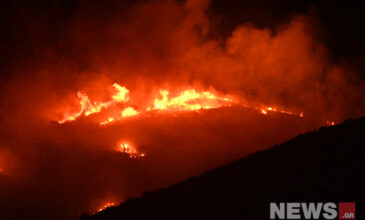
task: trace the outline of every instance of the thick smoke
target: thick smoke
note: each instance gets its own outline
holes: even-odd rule
[[[322,25],[315,18],[305,15],[296,15],[288,22],[280,24],[274,29],[256,27],[252,24],[246,23],[236,27],[228,38],[216,38],[213,33],[215,28],[210,19],[209,6],[210,2],[206,0],[192,0],[185,2],[166,0],[143,2],[125,5],[111,4],[102,11],[95,2],[79,1],[69,13],[66,20],[58,21],[40,22],[33,11],[21,11],[22,20],[18,28],[26,30],[26,40],[18,35],[20,51],[9,51],[9,55],[19,53],[16,59],[11,59],[2,69],[12,74],[2,80],[2,94],[0,146],[0,218],[11,219],[69,219],[96,208],[108,201],[121,202],[131,196],[137,196],[145,191],[167,186],[211,168],[279,143],[296,135],[317,127],[327,120],[339,122],[350,117],[357,117],[364,113],[364,85],[355,72],[345,64],[337,64],[329,62],[327,49],[317,36]],[[92,100],[108,100],[113,82],[126,86],[130,91],[136,106],[146,106],[161,87],[175,91],[189,87],[204,89],[213,88],[221,93],[233,95],[246,104],[276,106],[291,110],[304,112],[304,118],[276,113],[261,115],[256,110],[237,107],[215,109],[207,111],[183,113],[175,115],[153,113],[101,128],[91,117],[60,125],[56,123],[64,112],[78,107],[77,91],[82,90],[88,93]],[[136,160],[115,151],[115,147],[123,140],[131,141],[146,157]]]

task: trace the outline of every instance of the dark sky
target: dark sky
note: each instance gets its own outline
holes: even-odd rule
[[[364,114],[364,69],[364,1],[304,1],[278,0],[220,1],[192,0],[185,3],[172,0],[130,1],[104,0],[41,1],[15,0],[1,4],[0,64],[0,214],[7,213],[15,218],[19,210],[30,210],[35,217],[46,209],[43,220],[57,212],[59,219],[65,219],[62,215],[74,214],[89,209],[94,201],[111,195],[122,201],[128,196],[141,194],[145,190],[159,188],[260,149],[271,146],[332,120],[338,122]],[[56,121],[70,109],[79,109],[78,91],[84,91],[92,101],[105,101],[115,82],[127,87],[131,91],[129,105],[143,111],[159,94],[159,89],[169,89],[176,94],[188,88],[207,90],[213,88],[223,94],[233,95],[253,105],[278,106],[285,110],[304,113],[304,119],[280,113],[264,116],[255,109],[247,110],[232,108],[209,111],[202,114],[194,112],[176,118],[172,115],[146,115],[126,123],[122,121],[110,127],[100,127],[96,120],[107,112],[60,125]],[[133,142],[148,155],[142,162],[131,161],[113,150],[124,137]]]
[[[365,37],[365,20],[364,16],[365,2],[360,0],[335,1],[331,0],[316,1],[296,0],[298,1],[284,0],[271,1],[265,0],[225,1],[213,0],[210,7],[210,15],[213,19],[214,29],[212,33],[222,38],[228,37],[233,29],[239,24],[249,22],[258,27],[274,27],[288,20],[295,14],[301,13],[315,15],[323,32],[319,35],[330,51],[330,56],[336,63],[345,61],[363,72],[364,66],[363,62],[365,45],[364,41]],[[16,0],[3,2],[1,6],[1,64],[2,72],[4,76],[4,68],[12,63],[27,62],[27,58],[33,56],[42,50],[38,47],[56,46],[68,22],[74,18],[78,13],[92,14],[101,19],[111,19],[115,13],[122,13],[123,10],[137,3],[133,1],[119,1],[109,0],[105,1],[91,0],[64,0],[46,1],[37,0],[33,1]],[[68,53],[62,48],[56,48],[61,52]]]
[[[212,1],[212,12],[222,15],[222,21],[219,27],[219,32],[222,34],[228,33],[238,24],[245,22],[252,22],[255,26],[262,27],[274,27],[278,24],[290,19],[290,17],[297,13],[311,14],[318,18],[320,25],[323,30],[321,37],[326,44],[334,61],[339,61],[344,60],[355,63],[364,69],[363,62],[365,45],[364,41],[365,33],[364,29],[365,25],[365,16],[364,12],[365,6],[365,1],[355,0],[344,1],[336,0],[322,0],[318,1],[302,0],[295,1],[285,0],[272,1],[268,0],[249,0],[247,1]]]

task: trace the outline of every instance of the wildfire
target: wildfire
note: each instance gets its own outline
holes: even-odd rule
[[[114,83],[113,86],[118,92],[114,95],[112,96],[112,100],[115,102],[126,102],[129,100],[128,93],[129,95],[129,90],[125,87],[118,85],[120,84]]]
[[[208,91],[198,91],[194,89],[189,89],[183,90],[176,96],[171,96],[169,91],[162,88],[159,92],[160,97],[153,99],[153,103],[143,110],[137,111],[134,107],[128,106],[121,110],[119,114],[112,115],[98,123],[101,125],[106,125],[124,118],[135,116],[139,114],[155,110],[162,111],[167,111],[171,112],[176,111],[195,111],[203,109],[210,109],[234,105],[240,105],[251,108],[246,104],[238,101],[230,96],[220,95],[216,92]],[[129,96],[129,90],[125,87],[115,83],[113,85],[116,91],[112,96],[110,101],[104,102],[91,102],[88,96],[83,92],[79,91],[77,95],[80,100],[80,110],[74,114],[65,113],[64,118],[58,121],[61,124],[67,121],[71,121],[75,120],[82,115],[88,116],[95,113],[101,112],[102,110],[118,103],[123,103],[127,105],[130,99]],[[269,112],[276,112],[284,114],[293,115],[299,117],[305,117],[303,112],[296,113],[274,107],[264,106],[260,107],[253,107],[261,113],[266,115]],[[147,104],[148,100],[146,100]]]
[[[304,113],[303,112],[295,113],[289,111],[281,110],[276,109],[278,108],[270,107],[263,107],[259,108],[256,108],[260,110],[260,113],[265,114],[265,115],[269,113],[267,112],[277,112],[285,114],[292,115],[300,117],[304,117]]]
[[[133,107],[128,107],[126,108],[121,112],[121,116],[119,117],[110,117],[106,120],[102,122],[100,122],[100,125],[105,125],[113,122],[114,121],[122,119],[120,118],[125,118],[134,116],[140,113],[141,112],[136,111]]]
[[[100,125],[104,125],[110,123],[114,121],[114,119],[115,118],[112,117],[108,118],[108,120],[101,122]]]
[[[326,124],[329,126],[334,126],[335,124],[335,122],[333,121],[326,121]]]
[[[121,143],[118,148],[117,151],[122,152],[120,153],[128,154],[130,158],[138,158],[143,157],[146,155],[143,153],[139,153],[137,150],[132,144],[128,143]]]
[[[136,115],[140,113],[138,112],[133,108],[131,107],[128,107],[122,111],[122,114],[121,112],[122,117],[131,117]]]
[[[219,107],[231,105],[234,101],[229,98],[219,96],[208,91],[199,92],[194,89],[183,90],[177,97],[169,97],[170,92],[166,90],[160,90],[160,94],[163,98],[155,98],[152,106],[148,107],[143,111],[138,111],[132,107],[127,107],[122,110],[119,116],[110,117],[100,123],[100,125],[105,125],[124,118],[134,116],[144,112],[155,110],[166,111],[193,111],[203,109],[217,108]],[[92,114],[97,113],[117,103],[127,103],[129,100],[129,91],[127,88],[115,83],[113,85],[117,92],[112,97],[110,101],[104,102],[96,102],[92,103],[86,93],[79,91],[77,95],[80,101],[80,109],[78,112],[71,114],[67,112],[64,114],[64,118],[57,122],[61,124],[67,121],[71,121],[75,120],[82,115],[88,116]]]
[[[102,109],[106,109],[110,107],[112,105],[118,103],[124,103],[128,101],[129,99],[128,95],[129,91],[127,88],[123,87],[116,83],[114,83],[113,86],[117,91],[112,97],[112,100],[105,102],[96,102],[92,103],[86,93],[80,91],[76,94],[80,100],[80,110],[77,112],[72,114],[68,113],[65,113],[64,118],[58,121],[61,124],[67,121],[72,121],[76,119],[82,115],[88,116],[92,114],[100,112]]]
[[[221,107],[224,105],[218,101],[227,101],[231,102],[232,100],[225,98],[219,97],[207,91],[201,92],[197,92],[195,89],[186,90],[181,92],[179,96],[173,98],[169,98],[169,91],[165,90],[159,90],[162,97],[161,99],[154,99],[154,105],[153,109],[164,110],[195,110]]]
[[[94,212],[91,214],[96,214],[110,207],[115,206],[115,203],[113,202],[108,202],[104,204],[100,207]]]

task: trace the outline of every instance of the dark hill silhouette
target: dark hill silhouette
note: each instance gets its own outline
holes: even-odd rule
[[[140,198],[134,199],[129,199],[118,207],[110,208],[94,216],[83,216],[83,219],[95,220],[100,219],[232,219],[269,219],[269,202],[356,202],[356,219],[364,219],[364,193],[364,180],[365,171],[363,166],[365,141],[365,117],[355,120],[349,120],[340,125],[329,127],[324,127],[316,131],[301,135],[285,143],[267,150],[258,152],[222,167],[211,170],[198,177],[194,177],[168,188],[146,193]]]

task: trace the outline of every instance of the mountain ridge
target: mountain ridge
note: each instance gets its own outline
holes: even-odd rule
[[[356,120],[352,119],[346,121],[342,124],[330,127],[323,127],[317,130],[300,135],[284,143],[265,150],[259,151],[223,166],[209,170],[199,176],[193,177],[167,188],[145,193],[139,198],[128,199],[118,207],[111,207],[95,215],[82,217],[82,219],[143,219],[147,218],[158,219],[269,219],[269,202],[356,202],[357,217],[361,216],[364,209],[363,203],[364,199],[360,194],[363,185],[364,173],[362,162],[364,158],[365,134],[365,116]]]

